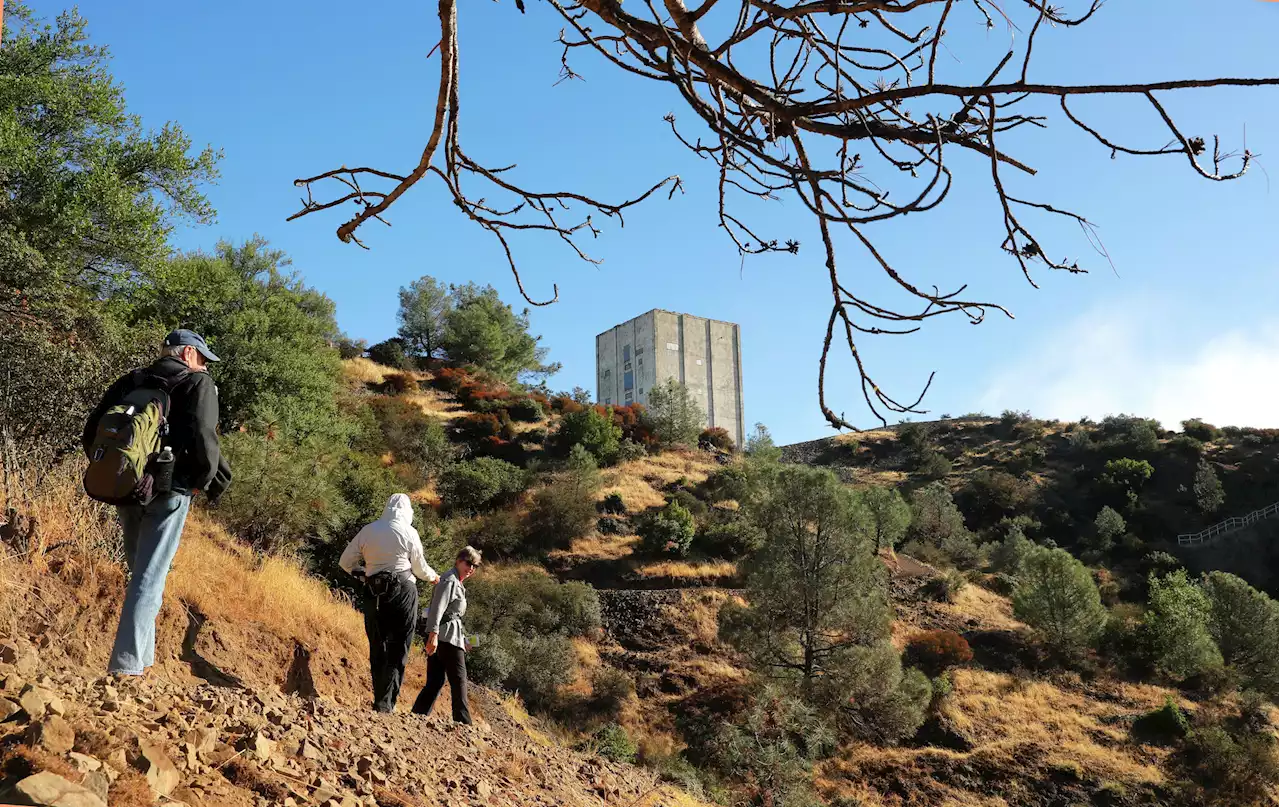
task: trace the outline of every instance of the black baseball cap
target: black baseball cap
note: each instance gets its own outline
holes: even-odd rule
[[[168,347],[185,346],[193,346],[207,361],[216,362],[221,360],[209,348],[202,336],[188,329],[178,329],[171,332],[164,340],[164,345]]]

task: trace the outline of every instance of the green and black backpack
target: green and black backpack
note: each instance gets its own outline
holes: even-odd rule
[[[190,374],[185,370],[170,377],[162,377],[146,369],[134,370],[134,389],[102,416],[89,451],[89,465],[82,480],[86,494],[93,499],[113,505],[146,505],[157,494],[154,462],[168,433],[168,417],[170,410],[170,392]]]

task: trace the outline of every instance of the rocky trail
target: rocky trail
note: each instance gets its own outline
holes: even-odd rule
[[[129,807],[152,804],[230,807],[498,807],[534,805],[653,807],[689,804],[686,796],[661,786],[650,772],[556,746],[512,718],[493,694],[475,690],[483,718],[474,726],[456,726],[440,715],[426,718],[408,713],[404,696],[398,713],[385,715],[344,707],[324,696],[306,698],[271,687],[215,686],[199,679],[173,680],[164,672],[144,680],[109,678],[78,668],[20,638],[0,638],[0,802],[55,807]]]

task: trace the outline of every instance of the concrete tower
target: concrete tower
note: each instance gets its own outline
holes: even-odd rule
[[[649,390],[671,378],[678,380],[705,410],[707,427],[724,427],[740,448],[744,439],[740,325],[655,309],[598,335],[596,345],[597,373],[597,403],[609,405],[647,404]]]

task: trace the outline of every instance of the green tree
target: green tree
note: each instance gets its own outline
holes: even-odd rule
[[[559,547],[568,547],[573,540],[588,534],[597,517],[595,497],[601,479],[594,456],[580,445],[575,445],[570,452],[564,471],[556,475],[551,484],[535,492],[529,511],[528,522],[529,547],[541,550]]]
[[[104,388],[129,367],[154,358],[163,331],[157,326],[124,326],[129,296],[167,255],[167,237],[178,223],[211,223],[215,213],[200,188],[217,177],[217,151],[191,152],[191,141],[175,123],[150,132],[126,109],[124,89],[110,76],[106,48],[90,43],[86,23],[75,11],[65,12],[51,25],[40,22],[23,6],[10,2],[0,50],[0,364],[5,394],[0,396],[0,424],[22,454],[16,460],[32,468],[51,468],[57,455],[76,446],[85,413],[96,404]]]
[[[509,382],[514,382],[525,376],[544,377],[559,371],[560,364],[543,364],[549,350],[538,345],[540,338],[529,334],[530,323],[527,308],[518,315],[499,298],[497,291],[491,286],[480,287],[472,282],[462,286],[451,286],[452,308],[444,315],[445,326],[441,346],[451,360],[480,367]]]
[[[767,427],[762,423],[756,423],[752,433],[746,437],[744,452],[747,457],[764,462],[776,462],[780,460],[782,452],[775,444]]]
[[[1013,597],[1014,614],[1042,634],[1049,644],[1076,652],[1088,646],[1097,638],[1105,623],[1107,614],[1092,576],[1086,567],[1064,550],[1036,547],[1025,559],[1021,576]]]
[[[863,502],[828,470],[786,465],[779,471],[772,492],[751,508],[751,515],[767,537],[764,545],[745,563],[749,606],[726,606],[721,613],[721,635],[747,655],[758,673],[791,688],[807,703],[838,716],[847,732],[889,740],[909,735],[920,725],[928,701],[927,680],[922,692],[915,676],[904,675],[897,652],[888,641],[890,617],[884,566],[876,559],[872,520]]]
[[[1214,468],[1204,458],[1198,460],[1193,482],[1193,490],[1197,506],[1204,514],[1211,514],[1217,512],[1221,507],[1225,499],[1223,488]]]
[[[1092,548],[1104,552],[1109,551],[1120,536],[1124,534],[1127,526],[1122,516],[1109,506],[1104,506],[1099,512],[1094,521],[1094,535],[1091,544]]]
[[[672,500],[661,510],[647,515],[638,526],[638,532],[643,550],[652,554],[668,554],[682,557],[688,555],[696,530],[696,521],[691,511],[678,501]]]
[[[934,482],[913,492],[911,504],[912,520],[907,532],[908,543],[903,550],[927,562],[951,562],[963,568],[970,568],[978,564],[981,558],[981,552],[972,534],[965,525],[963,517],[956,505],[948,488],[942,482]]]
[[[673,377],[650,389],[646,414],[654,434],[663,445],[695,445],[699,434],[705,422],[705,413],[686,387]]]
[[[766,688],[751,698],[745,711],[736,721],[721,724],[715,731],[710,756],[712,765],[727,777],[745,782],[751,804],[773,807],[819,807],[822,803],[816,796],[812,783],[811,762],[828,754],[835,746],[835,735],[816,709],[776,688]]]
[[[1215,571],[1203,575],[1201,586],[1209,602],[1209,630],[1225,661],[1239,672],[1247,685],[1274,698],[1278,685],[1278,665],[1280,661],[1280,613],[1277,601],[1252,587],[1240,578],[1225,572]]]
[[[1004,539],[994,549],[991,556],[992,566],[998,571],[1016,578],[1020,577],[1024,571],[1026,561],[1037,546],[1027,538],[1020,526],[1015,525],[1009,529]]]
[[[1211,604],[1204,591],[1189,579],[1185,570],[1178,570],[1161,577],[1149,576],[1148,606],[1143,622],[1158,670],[1177,680],[1183,680],[1223,665],[1223,657],[1214,641],[1210,628]]]
[[[599,464],[610,465],[617,459],[623,430],[608,416],[602,414],[592,406],[584,409],[566,414],[562,417],[556,439],[561,451],[570,452],[576,447],[580,447],[593,456]]]
[[[224,360],[210,368],[218,382],[222,423],[225,430],[250,423],[300,436],[321,434],[346,436],[344,422],[337,416],[336,395],[341,383],[341,364],[337,350],[330,345],[339,336],[333,301],[284,270],[291,264],[283,252],[269,248],[266,241],[256,236],[238,247],[221,241],[213,253],[194,252],[178,255],[158,271],[152,284],[137,292],[136,316],[161,322],[166,328],[187,327],[201,333]]]
[[[876,548],[893,550],[903,538],[911,522],[911,508],[903,499],[896,489],[877,486],[869,486],[859,490],[859,495],[870,516]]]
[[[1105,464],[1101,479],[1104,484],[1123,493],[1135,495],[1139,492],[1152,475],[1154,470],[1150,463],[1145,460],[1137,460],[1130,458],[1111,459]]]
[[[399,324],[398,335],[416,355],[425,358],[433,358],[442,350],[446,321],[453,304],[448,287],[427,274],[399,290],[399,309],[397,315]]]

